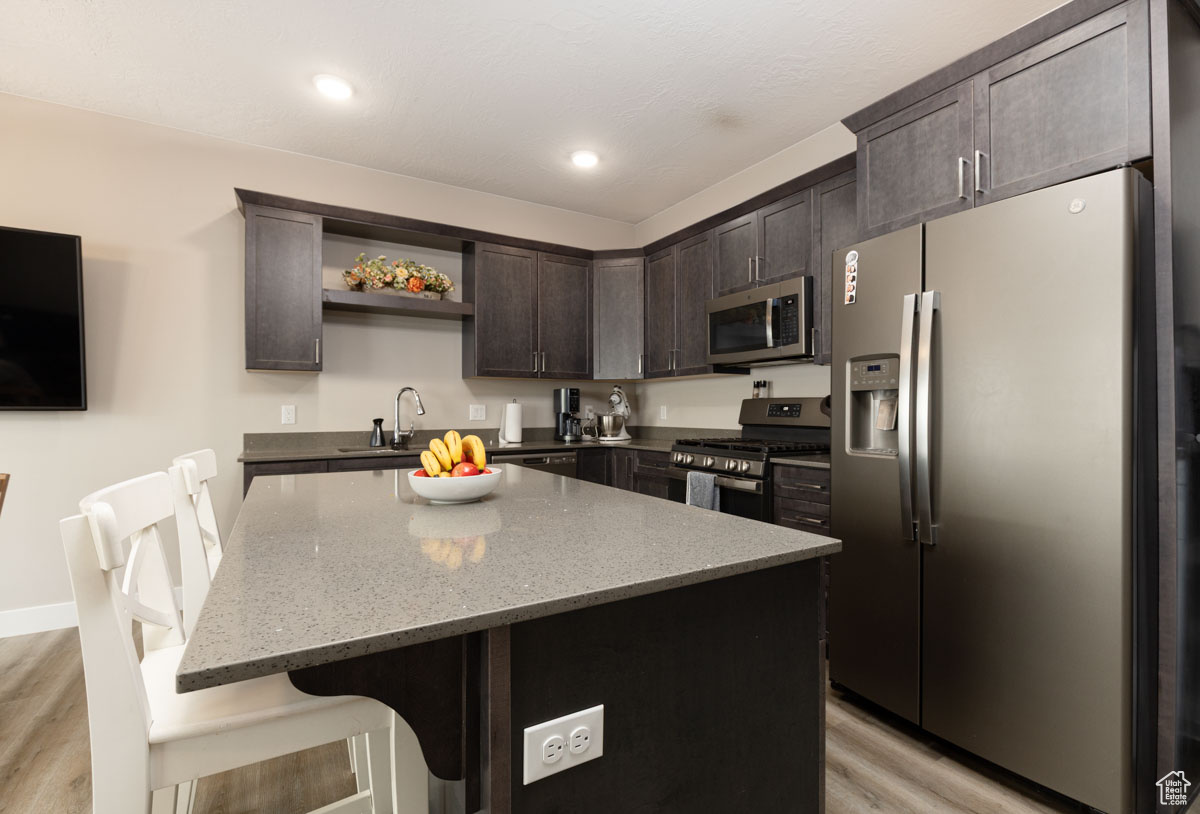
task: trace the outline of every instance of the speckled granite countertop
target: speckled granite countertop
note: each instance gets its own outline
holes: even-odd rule
[[[319,460],[377,457],[418,457],[421,450],[426,449],[430,437],[441,437],[443,433],[419,431],[408,450],[369,449],[367,433],[287,433],[247,435],[244,449],[238,460],[243,463],[265,463],[286,461]],[[480,432],[489,454],[499,454],[593,448],[628,448],[669,452],[677,431],[681,437],[690,437],[701,433],[720,434],[720,430],[657,431],[659,436],[669,433],[669,437],[636,437],[629,442],[615,443],[585,442],[567,443],[547,438],[531,438],[520,444],[499,446],[494,429]]]
[[[177,689],[188,691],[372,653],[827,555],[841,550],[838,540],[510,465],[499,487],[481,502],[458,506],[433,506],[415,495],[399,470],[256,477],[229,537],[225,555],[178,669]]]

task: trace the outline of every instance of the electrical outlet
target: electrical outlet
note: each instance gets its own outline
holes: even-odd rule
[[[603,752],[603,704],[525,728],[523,743],[523,783],[527,785],[548,776],[602,756]]]
[[[591,729],[586,726],[582,725],[571,731],[569,742],[569,750],[571,754],[581,754],[587,751],[590,747],[591,735]]]
[[[585,405],[585,413],[584,417],[589,420],[595,418],[595,413],[593,405]]]
[[[469,421],[482,421],[486,420],[486,405],[480,404],[471,404],[469,407]]]
[[[666,405],[661,405],[659,412],[659,418],[662,420],[666,420],[668,416],[668,409]]]
[[[296,410],[295,405],[282,405],[281,410],[281,424],[286,425],[294,425],[296,422]]]

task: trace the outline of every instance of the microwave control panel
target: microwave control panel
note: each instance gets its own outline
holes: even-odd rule
[[[780,306],[780,334],[775,343],[781,346],[788,346],[800,343],[800,317],[799,310],[800,297],[794,294],[789,294],[778,299]]]
[[[891,357],[857,361],[852,362],[850,368],[850,390],[855,391],[896,389],[898,385],[898,358]]]

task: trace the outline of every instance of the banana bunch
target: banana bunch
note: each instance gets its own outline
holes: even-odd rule
[[[470,435],[464,437],[454,430],[449,430],[442,439],[432,439],[429,444],[429,449],[421,452],[420,459],[422,466],[429,477],[450,477],[454,467],[465,460],[473,463],[481,472],[486,464],[486,455],[483,442],[478,436]]]

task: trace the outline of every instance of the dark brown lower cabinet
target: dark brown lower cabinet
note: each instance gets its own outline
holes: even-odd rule
[[[610,450],[601,448],[602,449],[582,449],[577,451],[577,479],[599,484],[606,485],[610,482],[611,472],[611,459]]]
[[[829,536],[830,479],[830,469],[778,464],[772,467],[773,483],[773,518],[775,524],[820,535]],[[829,581],[829,557],[821,557],[820,562],[820,574],[821,582],[818,630],[822,642],[828,642],[827,617],[827,597]]]

